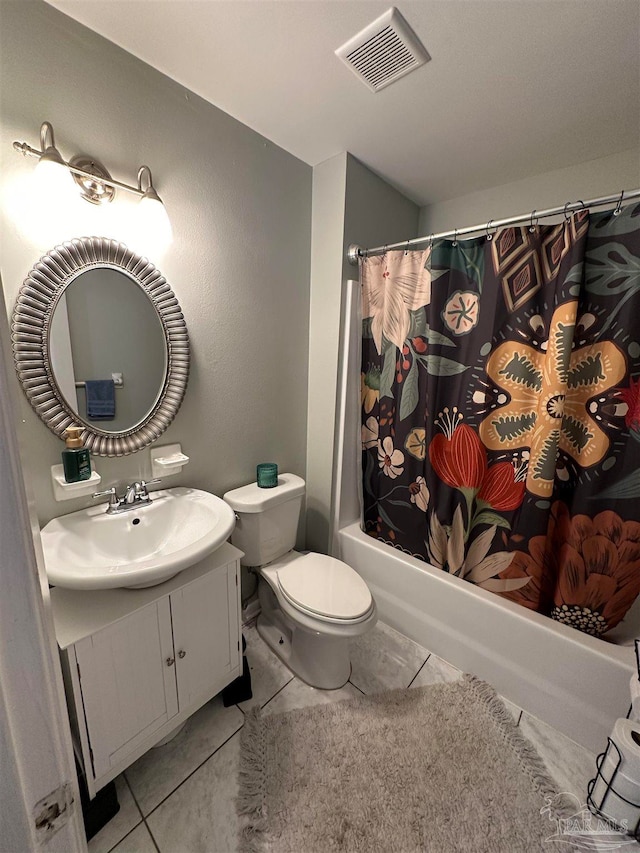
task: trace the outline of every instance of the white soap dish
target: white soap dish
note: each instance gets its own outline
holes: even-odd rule
[[[183,453],[180,444],[173,444],[152,448],[150,452],[152,476],[155,478],[162,478],[175,474],[180,473],[183,467],[190,461],[188,456]]]
[[[93,469],[90,478],[85,480],[73,483],[67,483],[65,479],[63,464],[51,466],[51,476],[55,501],[61,501],[68,500],[80,497],[93,495],[100,484],[102,479],[98,472]]]

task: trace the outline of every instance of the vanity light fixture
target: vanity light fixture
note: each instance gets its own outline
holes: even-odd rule
[[[40,132],[40,150],[33,148],[25,142],[13,142],[14,149],[26,156],[38,157],[37,174],[50,193],[66,193],[73,184],[68,178],[72,177],[79,189],[81,197],[92,204],[100,205],[111,202],[114,198],[118,188],[139,196],[146,229],[162,238],[164,243],[169,243],[172,238],[171,226],[167,212],[152,183],[151,169],[145,165],[140,167],[136,187],[113,179],[103,164],[94,158],[82,155],[74,156],[68,163],[64,160],[55,145],[53,127],[49,122],[43,122]],[[143,180],[146,185],[143,189]]]

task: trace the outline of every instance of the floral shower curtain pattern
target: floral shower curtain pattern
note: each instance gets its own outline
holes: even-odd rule
[[[607,632],[621,620],[640,590],[640,204],[621,208],[619,215],[581,211],[559,224],[506,229],[471,241],[439,241],[425,251],[398,251],[362,260],[363,342],[361,378],[364,530],[375,538],[468,581],[596,636]]]

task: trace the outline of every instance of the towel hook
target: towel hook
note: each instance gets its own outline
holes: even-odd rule
[[[617,217],[621,214],[621,209],[624,196],[624,190],[622,190],[617,205],[613,213],[613,215]]]
[[[486,237],[487,241],[492,241],[493,239],[494,234],[489,232],[493,221],[494,220],[490,219],[487,224],[485,229]]]
[[[534,209],[531,214],[529,230],[530,233],[534,233],[536,229],[538,224],[539,218],[535,216],[536,212],[536,209]],[[535,218],[535,223],[534,221]]]

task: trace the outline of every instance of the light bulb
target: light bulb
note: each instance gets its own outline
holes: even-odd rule
[[[139,209],[141,230],[145,239],[156,245],[164,247],[169,245],[173,238],[171,224],[166,209],[154,190],[150,189],[141,198]]]
[[[73,180],[70,172],[53,149],[55,156],[50,155],[46,152],[40,159],[36,167],[35,174],[41,192],[53,198],[64,196],[68,199],[71,194],[76,194]]]

